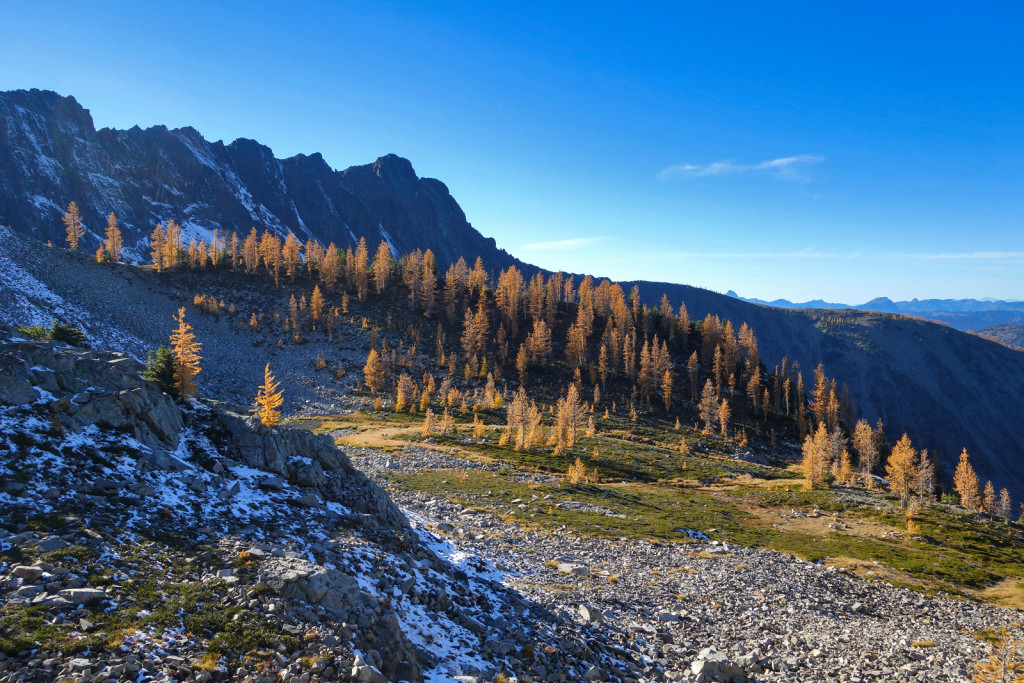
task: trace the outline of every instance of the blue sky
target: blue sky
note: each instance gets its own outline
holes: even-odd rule
[[[873,298],[1024,298],[1024,5],[1018,2],[983,3],[980,7],[944,2],[674,3],[637,10],[620,3],[407,3],[291,2],[269,3],[46,3],[6,0],[0,10],[0,89],[40,87],[75,96],[102,126],[192,125],[210,139],[256,138],[282,157],[318,151],[337,169],[393,152],[409,158],[420,175],[443,179],[476,228],[527,262],[619,278],[673,281],[763,298],[817,299],[857,303]]]

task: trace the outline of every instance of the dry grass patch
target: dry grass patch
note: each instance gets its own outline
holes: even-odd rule
[[[976,597],[986,602],[1007,608],[1024,609],[1024,580],[1014,577],[1009,577],[984,590],[976,592]]]

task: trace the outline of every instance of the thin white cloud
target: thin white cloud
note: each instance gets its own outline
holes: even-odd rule
[[[599,236],[597,237],[574,238],[525,244],[521,248],[524,250],[534,251],[547,250],[568,250],[577,249],[609,238],[606,236]]]
[[[1018,251],[1003,252],[991,251],[986,252],[939,253],[911,254],[912,258],[932,260],[1019,260],[1024,259],[1024,252]]]
[[[724,160],[701,166],[684,163],[672,165],[662,170],[657,176],[662,180],[668,180],[679,177],[704,177],[746,174],[760,174],[783,180],[803,182],[809,179],[798,170],[804,166],[825,161],[824,156],[809,154],[792,156],[769,160],[754,164],[739,164],[731,160]]]
[[[814,250],[801,250],[797,251],[769,252],[662,252],[662,256],[677,258],[722,259],[845,259],[860,257],[860,253],[841,254],[831,253]]]

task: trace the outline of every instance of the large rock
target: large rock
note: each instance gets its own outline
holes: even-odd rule
[[[217,409],[211,414],[227,437],[225,441],[230,444],[227,454],[252,467],[279,475],[287,484],[314,489],[324,500],[341,502],[354,512],[370,515],[375,524],[388,528],[407,529],[408,523],[404,516],[385,493],[354,468],[346,455],[336,446],[328,435],[313,433],[307,430],[285,426],[270,428],[264,426],[255,418],[232,409],[222,404],[216,404]]]
[[[375,641],[363,644],[389,654],[384,661],[365,662],[361,659],[354,663],[352,676],[358,680],[422,680],[421,669],[415,647],[402,632],[399,620],[394,611],[376,596],[362,591],[356,579],[348,574],[301,560],[291,560],[284,564],[269,565],[265,580],[286,601],[312,604],[324,609],[327,617],[334,621],[361,625],[357,638],[371,631],[376,633]]]
[[[126,355],[99,351],[62,348],[52,343],[8,342],[0,344],[0,404],[19,405],[35,402],[43,396],[53,396],[49,406],[58,421],[69,429],[79,430],[89,425],[99,425],[125,431],[150,448],[176,449],[184,424],[181,413],[171,397],[140,376],[145,367]]]
[[[696,683],[745,683],[750,680],[745,670],[728,658],[726,654],[717,651],[712,648],[706,648],[699,653],[697,659],[690,664],[690,672],[696,679]]]

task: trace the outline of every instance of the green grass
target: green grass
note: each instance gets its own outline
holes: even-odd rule
[[[504,423],[504,414],[487,410],[476,413],[488,427],[487,440],[481,443],[466,441],[472,429],[471,414],[456,418],[456,433],[448,436],[432,435],[433,443],[459,448],[523,469],[539,472],[563,474],[576,457],[580,457],[589,471],[597,467],[600,480],[653,482],[676,480],[720,481],[749,476],[764,479],[790,479],[793,475],[784,469],[750,463],[728,457],[735,449],[734,442],[700,434],[686,428],[676,432],[673,425],[663,421],[631,422],[628,418],[613,414],[606,419],[597,410],[593,415],[597,432],[592,438],[580,431],[576,445],[562,456],[554,456],[553,449],[541,443],[528,451],[518,452],[511,446],[499,446],[498,442]],[[423,420],[423,414],[360,412],[344,421],[324,421],[319,429],[333,429],[342,424],[372,431],[371,423],[380,428],[420,425]],[[425,438],[417,432],[398,435],[398,439],[417,444]],[[678,445],[684,435],[692,452],[686,455],[678,453]],[[592,458],[595,447],[599,456],[596,461]]]
[[[957,595],[966,589],[982,590],[1008,576],[1024,576],[1024,549],[1021,528],[964,521],[941,506],[926,509],[916,517],[922,540],[907,539],[903,514],[839,504],[831,490],[768,491],[749,487],[723,491],[645,483],[566,486],[562,484],[531,485],[514,481],[514,473],[498,474],[470,470],[463,479],[450,470],[390,475],[397,486],[455,500],[465,505],[494,512],[507,519],[556,532],[568,530],[583,536],[641,538],[686,541],[679,529],[718,530],[712,537],[747,547],[762,546],[797,555],[811,561],[848,557],[879,565],[880,573],[900,582],[905,575],[910,585],[937,588]],[[776,529],[738,508],[739,502],[786,509],[820,509],[873,520],[900,532],[898,538],[874,538],[835,531],[823,536]],[[569,502],[594,504],[626,519],[591,511],[575,511],[557,506]],[[511,502],[520,498],[528,507],[523,511]]]
[[[261,614],[241,607],[225,607],[221,602],[228,590],[223,580],[204,583],[187,579],[201,567],[196,560],[188,557],[181,549],[147,540],[138,546],[124,548],[115,566],[93,562],[96,552],[83,546],[71,546],[34,557],[72,570],[86,578],[87,585],[106,588],[117,608],[90,611],[86,618],[94,625],[87,634],[78,633],[78,616],[65,623],[54,623],[48,607],[8,606],[0,614],[0,651],[10,655],[38,647],[71,655],[87,651],[94,652],[115,650],[130,632],[180,628],[206,642],[208,651],[235,661],[255,651],[276,647],[280,643],[290,650],[299,645],[296,640],[280,634],[276,625],[264,619]],[[243,590],[251,583],[252,596],[265,592],[270,587],[254,583],[258,559],[238,556],[233,558],[217,559],[213,568],[219,568],[226,562],[235,566]],[[134,578],[125,578],[117,574],[143,567]],[[190,552],[202,552],[202,548],[193,547]]]

